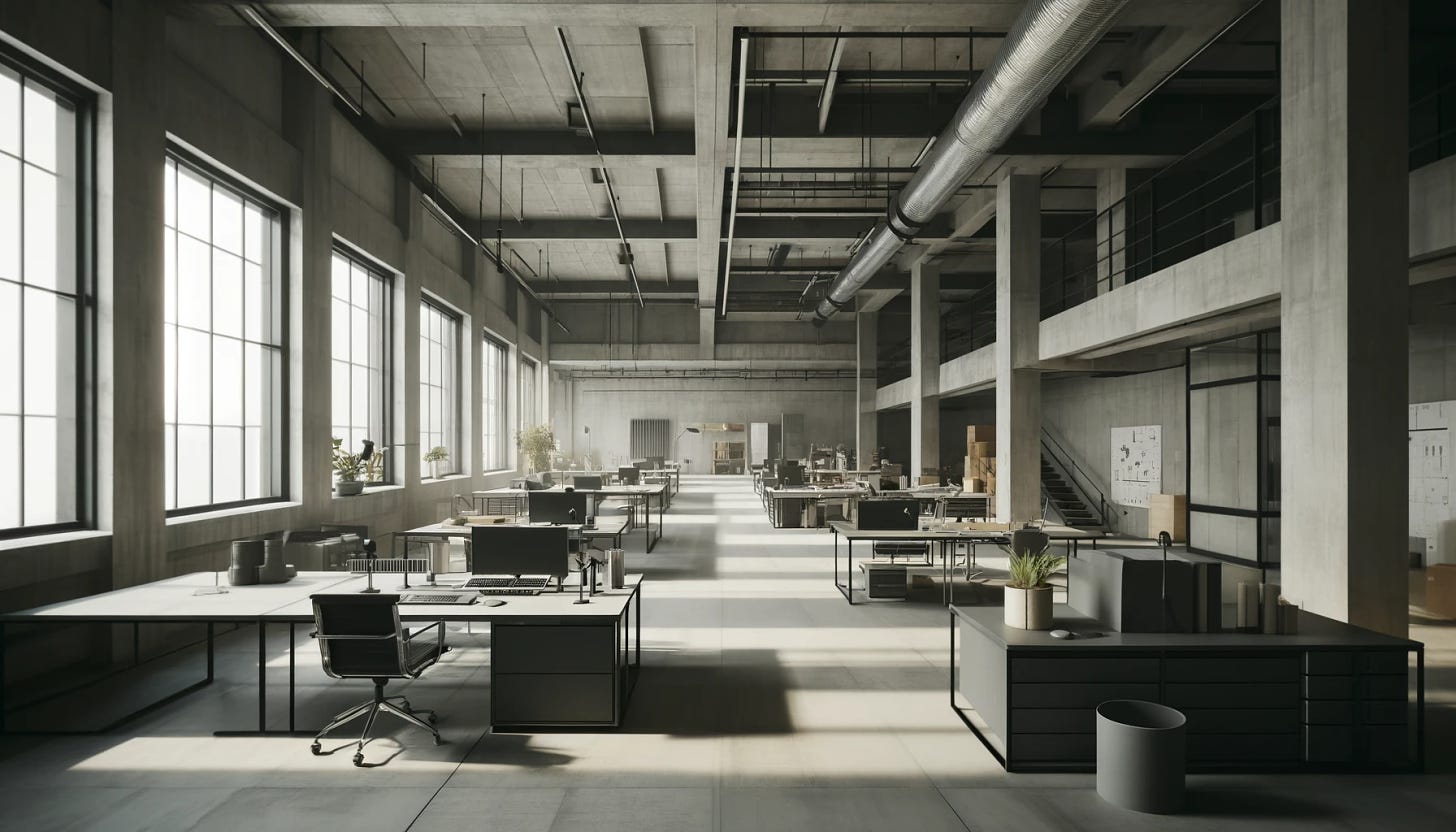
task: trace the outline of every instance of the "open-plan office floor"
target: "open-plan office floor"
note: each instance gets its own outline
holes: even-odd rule
[[[109,736],[0,739],[0,826],[7,829],[428,830],[864,830],[1074,830],[1357,829],[1448,830],[1456,828],[1456,625],[1413,617],[1412,637],[1427,643],[1430,766],[1423,776],[1193,776],[1188,814],[1176,817],[1136,815],[1102,804],[1088,775],[1006,775],[958,720],[947,702],[946,618],[936,591],[922,601],[846,605],[829,581],[833,542],[827,530],[773,530],[747,478],[686,478],[666,522],[666,537],[649,557],[633,550],[628,567],[645,573],[644,670],[623,729],[610,732],[488,733],[488,633],[451,631],[452,653],[408,689],[415,706],[437,708],[446,744],[434,748],[425,733],[402,728],[371,744],[366,756],[378,766],[355,769],[346,733],[324,746],[332,755],[312,757],[304,737],[214,738],[213,729],[254,717],[253,633],[242,631],[221,641],[217,683]],[[326,679],[301,627],[299,723],[311,726],[367,695],[367,685]],[[271,661],[286,670],[286,643],[280,630]],[[155,683],[175,683],[162,671]]]

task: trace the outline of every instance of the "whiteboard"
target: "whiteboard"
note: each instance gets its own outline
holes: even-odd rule
[[[1111,500],[1121,505],[1145,508],[1149,507],[1149,495],[1161,492],[1161,425],[1111,428]]]

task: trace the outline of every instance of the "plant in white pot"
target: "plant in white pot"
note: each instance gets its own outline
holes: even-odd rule
[[[1005,590],[1005,602],[1004,623],[1009,627],[1031,630],[1046,630],[1052,627],[1053,589],[1048,580],[1066,561],[1062,556],[1049,554],[1045,546],[1038,551],[1011,552],[1008,581]]]
[[[421,459],[429,465],[430,477],[434,479],[440,479],[443,473],[441,464],[448,459],[448,450],[443,446],[433,446]]]

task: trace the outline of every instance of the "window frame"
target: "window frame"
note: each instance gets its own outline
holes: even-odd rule
[[[462,448],[464,434],[462,423],[462,390],[464,352],[461,342],[461,337],[464,326],[464,315],[455,310],[446,303],[425,292],[421,292],[419,300],[421,309],[427,307],[451,323],[453,337],[449,348],[453,350],[453,365],[450,382],[450,408],[453,413],[453,425],[446,439],[453,440],[454,450],[448,442],[444,446],[447,450],[450,469],[441,473],[439,478],[426,476],[427,464],[423,463],[423,456],[430,448],[421,447],[420,454],[422,465],[419,478],[421,482],[434,481],[463,474],[465,470]],[[424,416],[424,396],[420,395],[420,434],[428,432]],[[431,383],[422,376],[418,381],[418,389],[423,395],[423,388]],[[421,350],[427,337],[424,332],[420,332],[417,337]]]
[[[380,317],[383,330],[381,381],[383,390],[381,419],[383,436],[373,439],[377,448],[390,449],[394,448],[396,371],[395,350],[395,291],[398,274],[379,263],[356,247],[335,237],[330,258],[339,256],[365,271],[371,280],[378,279],[383,285],[382,297],[385,307]],[[396,484],[397,462],[391,458],[392,454],[386,453],[382,481],[364,483],[365,489]],[[332,395],[332,364],[335,359],[330,345],[330,383]],[[331,398],[330,431],[337,424],[333,417]],[[330,276],[330,301],[334,300],[331,269]],[[354,366],[351,343],[350,366]]]
[[[20,75],[22,95],[21,129],[23,137],[23,90],[27,78],[66,102],[75,112],[75,303],[75,405],[76,430],[74,521],[31,525],[24,525],[25,480],[23,452],[19,460],[19,495],[21,503],[21,526],[0,529],[0,540],[87,530],[97,528],[97,444],[97,273],[96,228],[97,224],[96,151],[97,97],[96,93],[71,81],[62,74],[0,41],[0,65]],[[19,209],[23,229],[24,217],[23,190],[24,156],[20,160],[22,202]],[[20,359],[23,374],[25,345],[22,328]],[[24,401],[21,405],[21,441],[24,445]],[[20,316],[23,329],[24,313],[22,305]],[[25,287],[23,274],[18,286]]]
[[[210,160],[169,138],[164,153],[164,178],[166,161],[172,160],[189,167],[212,183],[232,191],[241,198],[255,202],[274,213],[276,222],[272,244],[272,256],[276,263],[274,290],[278,306],[277,349],[279,353],[278,372],[275,385],[277,468],[273,473],[279,484],[278,495],[166,509],[166,520],[192,515],[286,502],[290,501],[292,433],[289,417],[291,405],[291,278],[288,240],[290,236],[292,215],[288,207]],[[213,396],[212,375],[210,371],[208,395]],[[217,428],[210,413],[209,431]],[[167,228],[164,215],[162,227],[164,236]],[[209,335],[216,337],[216,331],[209,328]],[[213,241],[208,240],[209,249],[215,248]],[[165,432],[166,423],[164,410],[163,427]],[[213,440],[210,432],[209,448]],[[166,323],[164,309],[163,328]]]
[[[487,374],[490,366],[489,351],[496,350],[499,356],[498,372],[499,376],[494,387],[499,406],[495,426],[499,434],[495,441],[496,459],[492,465],[492,447],[483,431],[482,440],[482,470],[488,472],[512,470],[509,462],[510,410],[510,382],[509,361],[511,353],[508,343],[486,331],[482,337],[482,424],[488,429],[492,422],[489,407],[491,384]]]
[[[540,372],[541,362],[523,352],[519,352],[518,389],[517,393],[520,403],[518,410],[519,430],[525,430],[536,426],[540,417]],[[530,396],[526,395],[527,378],[530,378]],[[528,423],[526,417],[528,408],[531,418]]]

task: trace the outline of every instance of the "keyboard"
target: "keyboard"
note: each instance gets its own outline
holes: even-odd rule
[[[540,595],[543,591],[543,587],[489,587],[478,590],[478,594],[482,596],[533,596]]]
[[[504,587],[509,587],[516,583],[516,579],[508,577],[476,577],[467,580],[462,586],[462,588],[474,589]]]
[[[469,605],[475,603],[478,597],[478,593],[470,592],[416,592],[403,594],[399,599],[399,604],[429,604],[452,605]]]
[[[512,587],[520,588],[545,589],[549,584],[550,579],[546,577],[523,577],[516,580]]]

